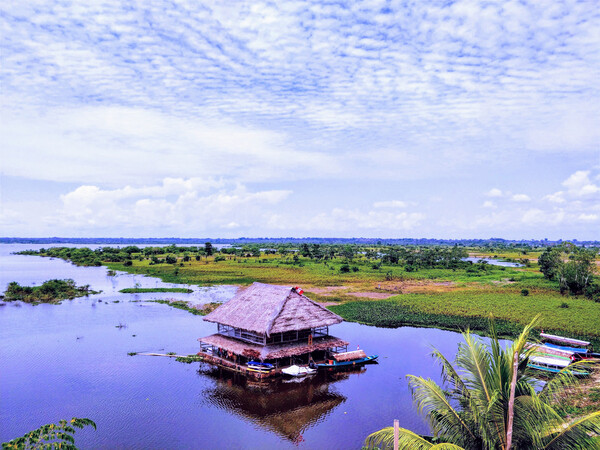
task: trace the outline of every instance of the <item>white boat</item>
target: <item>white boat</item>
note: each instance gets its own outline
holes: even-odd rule
[[[290,376],[297,377],[301,377],[313,374],[318,371],[309,367],[304,366],[292,365],[292,366],[282,369],[282,373]]]
[[[568,367],[571,363],[570,359],[563,358],[540,356],[530,356],[527,366],[530,368],[537,370],[554,373],[558,373]],[[572,370],[571,374],[575,376],[589,376],[589,372],[585,370]]]

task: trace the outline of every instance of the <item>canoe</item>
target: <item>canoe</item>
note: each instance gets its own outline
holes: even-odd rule
[[[315,374],[318,370],[305,366],[292,365],[292,366],[283,369],[280,371],[284,374],[295,377],[303,377],[309,375]]]
[[[543,356],[533,356],[529,358],[527,366],[533,369],[551,373],[558,373],[565,369],[567,369],[570,364],[570,361],[560,358],[549,357]],[[585,371],[577,370],[571,370],[571,374],[577,376],[589,376],[589,372]]]
[[[576,339],[553,335],[545,333],[540,333],[540,337],[543,339],[549,340],[572,346],[586,347],[590,345],[590,342]]]
[[[269,363],[266,363],[251,361],[249,362],[248,362],[246,367],[248,372],[256,373],[260,373],[264,374],[269,373],[274,369],[273,365]]]
[[[559,345],[550,343],[544,343],[544,346],[568,352],[578,353],[583,355],[588,353],[589,351],[588,349],[584,348],[580,348],[564,346]]]
[[[371,355],[366,357],[353,360],[345,361],[340,361],[330,360],[325,363],[320,363],[316,365],[320,368],[338,368],[351,367],[375,361],[378,357],[378,355]]]

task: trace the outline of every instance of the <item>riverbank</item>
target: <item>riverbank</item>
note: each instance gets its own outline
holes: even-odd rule
[[[208,285],[215,284],[227,284],[246,285],[256,281],[275,284],[301,285],[310,298],[324,303],[347,320],[376,326],[393,327],[405,325],[435,327],[453,330],[470,328],[485,333],[489,315],[493,314],[498,320],[499,332],[505,336],[515,336],[537,314],[543,315],[539,326],[545,330],[593,341],[596,347],[600,349],[600,304],[583,297],[561,296],[556,285],[543,277],[536,267],[521,267],[517,268],[475,264],[462,269],[421,269],[410,273],[396,265],[374,264],[370,261],[358,259],[350,262],[350,273],[340,270],[345,263],[342,259],[319,262],[300,257],[296,264],[289,264],[288,260],[271,256],[258,258],[229,258],[215,261],[215,257],[175,264],[151,264],[147,261],[134,261],[129,267],[121,263],[107,263],[108,268],[157,277],[167,282]]]
[[[560,295],[557,283],[544,278],[534,261],[523,267],[508,267],[494,264],[497,258],[536,257],[538,252],[477,253],[477,258],[487,256],[489,261],[470,263],[455,260],[446,267],[434,264],[430,267],[394,263],[382,256],[369,257],[356,252],[352,259],[336,255],[320,260],[290,252],[272,253],[257,251],[254,257],[248,251],[236,254],[224,253],[210,255],[188,252],[184,249],[170,249],[171,253],[146,255],[133,248],[128,254],[125,250],[96,253],[113,259],[126,258],[120,262],[101,261],[112,271],[122,271],[159,278],[165,282],[202,286],[221,285],[244,286],[256,281],[273,284],[300,285],[310,298],[323,303],[347,320],[379,326],[394,327],[405,325],[436,327],[453,330],[471,329],[485,332],[489,315],[493,314],[499,321],[500,332],[506,336],[513,336],[537,314],[542,316],[540,327],[545,330],[593,341],[600,349],[600,304],[585,298]],[[68,260],[71,249],[54,252]],[[78,258],[89,254],[86,248],[72,254]]]

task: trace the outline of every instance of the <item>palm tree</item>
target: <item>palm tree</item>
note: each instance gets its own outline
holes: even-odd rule
[[[593,436],[600,434],[600,411],[575,420],[568,421],[559,416],[553,399],[573,383],[574,378],[568,369],[555,376],[538,394],[535,389],[535,382],[526,371],[527,361],[532,351],[525,346],[530,332],[538,320],[537,316],[512,344],[503,350],[500,345],[493,319],[489,319],[491,340],[489,347],[474,338],[469,330],[463,333],[465,343],[460,343],[454,366],[438,351],[434,349],[432,356],[441,364],[444,389],[432,380],[408,374],[409,384],[419,413],[425,414],[435,435],[433,443],[406,429],[400,429],[399,439],[400,449],[484,449],[488,450],[531,449],[585,449],[600,448],[598,438]],[[393,427],[388,427],[369,435],[363,444],[369,448],[393,448]]]

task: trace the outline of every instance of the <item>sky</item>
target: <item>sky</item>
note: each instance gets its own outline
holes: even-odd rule
[[[3,1],[0,7],[1,45],[0,90],[0,237],[322,237],[567,239],[600,240],[600,9],[597,1],[552,0],[460,1],[153,1]]]

